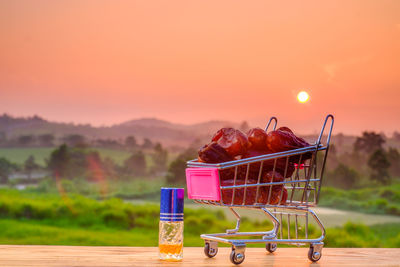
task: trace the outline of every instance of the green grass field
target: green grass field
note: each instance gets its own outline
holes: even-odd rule
[[[131,246],[135,244],[143,246],[154,246],[158,237],[158,233],[154,231],[147,231],[145,232],[141,229],[133,229],[129,231],[109,228],[103,229],[89,229],[73,227],[64,227],[48,225],[35,221],[27,220],[0,219],[0,227],[2,230],[0,234],[0,244],[16,244],[37,245],[41,244],[62,245],[90,245]]]
[[[87,181],[83,179],[75,179],[71,180],[63,179],[56,185],[55,179],[48,178],[41,181],[38,186],[31,187],[27,187],[25,191],[40,194],[58,194],[60,190],[69,194],[79,194],[94,199],[106,199],[115,197],[127,200],[132,199],[137,199],[144,200],[148,199],[153,200],[157,200],[161,187],[166,186],[165,178],[155,176],[153,177],[136,177],[135,179],[123,180],[111,180],[104,177],[105,179],[95,183]]]
[[[70,195],[42,194],[5,189],[0,189],[0,244],[37,244],[60,245],[104,245],[127,246],[156,246],[158,241],[158,219],[159,207],[155,204],[144,203],[132,205],[117,199],[111,199],[104,201],[98,201],[74,194]],[[381,224],[369,226],[361,224],[347,223],[341,227],[327,228],[327,236],[324,242],[327,247],[400,247],[400,224]],[[202,233],[222,232],[232,227],[234,223],[226,219],[224,212],[205,209],[197,209],[185,208],[185,246],[203,246],[203,241],[198,237]],[[241,226],[241,231],[264,231],[272,226],[269,221],[255,221],[244,219]],[[310,227],[310,237],[316,237],[320,234],[316,227]],[[283,229],[287,228],[284,222]]]
[[[316,207],[312,208],[317,214],[326,227],[339,227],[343,226],[346,222],[350,221],[354,223],[364,224],[369,226],[377,224],[400,224],[400,216],[371,214],[367,214],[355,211],[348,211],[322,207]],[[221,210],[225,215],[228,220],[235,221],[235,217],[229,209],[222,207],[206,206],[188,201],[186,207],[195,209],[197,208],[206,207],[211,210],[216,211]],[[254,221],[262,221],[266,219],[266,215],[260,211],[256,211],[247,209],[237,209],[240,215]],[[317,224],[314,220],[310,220],[310,223]]]
[[[53,147],[39,147],[37,148],[0,148],[0,156],[9,160],[10,162],[15,163],[20,165],[24,163],[26,159],[30,156],[34,156],[37,163],[42,166],[46,166],[46,161],[50,156],[51,152],[57,148]],[[111,158],[116,164],[121,164],[132,154],[128,152],[129,151],[104,148],[90,148],[91,150],[98,151],[103,159],[107,157]],[[147,166],[152,166],[153,162],[150,156],[146,155]]]
[[[0,157],[7,158],[10,162],[18,164],[23,164],[26,159],[31,155],[34,156],[37,163],[38,164],[42,166],[45,166],[46,160],[50,155],[54,148],[47,147],[45,148],[0,148]]]
[[[400,215],[400,183],[397,181],[390,185],[384,186],[372,186],[359,189],[344,190],[331,187],[324,187],[321,189],[320,206],[333,207],[338,209],[360,211],[368,213],[381,214]]]

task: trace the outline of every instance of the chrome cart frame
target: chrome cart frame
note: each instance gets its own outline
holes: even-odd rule
[[[205,241],[204,253],[209,257],[214,257],[218,251],[218,242],[229,244],[233,247],[229,258],[235,265],[244,262],[246,244],[255,243],[265,243],[267,251],[274,252],[277,248],[277,243],[282,243],[296,245],[310,244],[308,258],[314,262],[320,260],[325,236],[325,228],[315,212],[310,208],[317,205],[333,127],[334,119],[333,115],[327,115],[319,135],[315,143],[308,147],[298,149],[215,164],[203,163],[193,160],[187,162],[188,168],[210,168],[218,170],[220,182],[219,190],[221,197],[226,190],[231,190],[232,196],[228,199],[211,200],[201,199],[194,199],[195,202],[208,205],[221,206],[229,208],[236,218],[236,228],[228,229],[225,233],[207,234],[202,234],[201,238]],[[262,211],[271,221],[273,225],[272,230],[261,232],[239,232],[241,218],[237,210],[242,208]],[[275,182],[273,178],[271,182],[263,182],[260,178],[266,165],[274,172],[279,168],[284,172],[284,181]],[[286,189],[287,197],[284,197],[282,188],[277,204],[271,204],[271,191],[276,185]],[[233,180],[233,185],[223,186],[221,177],[226,170],[230,170]],[[314,220],[321,233],[319,237],[310,237],[309,232],[310,226],[310,220]],[[258,204],[259,190],[269,190],[268,201]],[[256,195],[254,203],[248,203],[246,196],[247,190],[256,190]],[[250,179],[249,175],[251,168],[254,174],[254,168],[257,168],[257,182],[249,183]],[[272,123],[275,131],[277,124],[277,118],[271,117],[265,129],[267,132]],[[328,129],[325,144],[321,143],[326,128]],[[241,201],[235,201],[235,194],[239,194],[241,189]],[[240,179],[245,184],[237,184]],[[243,237],[257,237],[254,239]],[[290,171],[294,174],[287,175]],[[283,221],[287,223],[285,227]]]

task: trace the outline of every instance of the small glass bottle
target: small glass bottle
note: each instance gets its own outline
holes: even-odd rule
[[[183,219],[184,197],[184,188],[161,188],[160,212],[159,233],[159,258],[163,260],[174,261],[181,261],[183,257]]]

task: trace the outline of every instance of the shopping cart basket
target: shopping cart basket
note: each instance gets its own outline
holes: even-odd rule
[[[317,205],[334,121],[333,115],[327,115],[317,140],[311,146],[287,151],[215,164],[204,163],[193,160],[187,162],[186,177],[189,198],[198,203],[229,208],[237,219],[235,229],[227,229],[226,233],[206,234],[200,235],[205,242],[204,252],[210,258],[215,256],[218,251],[218,242],[229,244],[233,247],[229,258],[235,265],[244,262],[246,244],[265,243],[267,251],[274,252],[277,248],[277,243],[282,243],[296,245],[310,244],[308,258],[315,263],[321,258],[325,231],[324,227],[317,215],[311,208]],[[262,211],[272,222],[273,226],[271,230],[263,232],[239,232],[241,218],[236,209],[241,208]],[[273,177],[268,181],[263,180],[262,177],[268,169],[274,175],[278,176],[278,169],[284,178],[278,181]],[[311,220],[320,228],[320,237],[309,236],[309,230],[314,228]],[[277,119],[272,117],[265,128],[266,132],[272,123],[274,130],[277,125]],[[226,184],[226,178],[231,178],[231,184]],[[325,128],[329,128],[328,133],[324,136]],[[327,139],[325,143],[321,142],[323,137]],[[326,127],[329,121],[330,125]]]

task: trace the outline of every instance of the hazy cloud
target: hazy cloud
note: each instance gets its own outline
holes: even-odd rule
[[[361,63],[365,63],[369,61],[373,57],[370,55],[367,55],[363,56],[350,58],[346,60],[335,62],[329,63],[324,65],[323,68],[326,73],[328,77],[327,79],[329,83],[330,82],[333,81],[333,80],[337,75],[338,70],[344,68],[342,67],[347,67],[352,65],[356,65]]]

